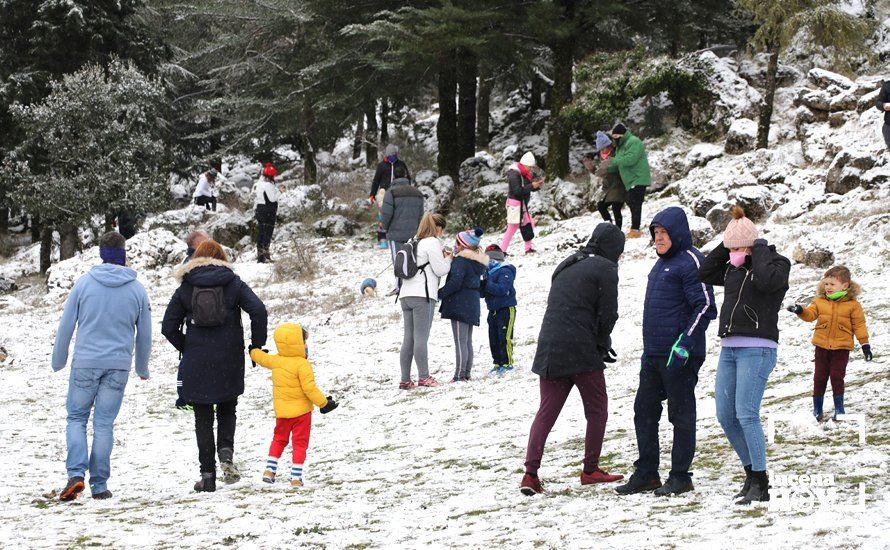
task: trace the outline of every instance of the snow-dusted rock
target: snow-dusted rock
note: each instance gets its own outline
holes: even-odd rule
[[[16,282],[12,279],[4,277],[0,277],[0,294],[8,293],[17,290]]]
[[[873,153],[869,151],[848,149],[844,149],[833,158],[826,174],[825,185],[825,193],[831,193],[844,194],[859,186],[866,187],[869,182],[863,180],[864,173],[875,166],[876,159]]]
[[[798,242],[793,251],[792,258],[796,263],[801,263],[810,267],[823,268],[828,267],[834,263],[834,255],[827,247],[808,236],[804,236]]]
[[[165,229],[155,229],[150,231],[138,233],[127,241],[127,255],[128,265],[140,272],[146,272],[174,266],[182,261],[187,249],[185,243],[172,232]]]
[[[312,227],[314,231],[321,237],[329,237],[352,236],[359,227],[357,223],[341,215],[332,215],[315,222]]]
[[[703,142],[695,144],[686,155],[685,160],[688,167],[694,167],[703,166],[712,160],[723,156],[724,152],[724,148],[719,144]]]
[[[679,63],[680,67],[704,76],[707,81],[707,88],[711,93],[712,101],[693,106],[693,126],[701,128],[709,128],[720,134],[726,132],[735,118],[755,117],[761,100],[761,94],[739,75],[734,61],[730,58],[718,58],[711,50],[689,54],[681,59]]]
[[[214,240],[228,247],[235,247],[242,238],[251,234],[251,224],[252,219],[248,219],[245,215],[239,212],[232,212],[225,216],[217,216],[211,219],[205,230],[209,233]]]
[[[687,212],[687,217],[692,237],[693,245],[700,248],[711,240],[716,236],[716,232],[709,220],[705,218],[693,215]]]
[[[420,186],[429,186],[438,176],[436,172],[431,170],[420,170],[414,177],[414,181],[415,185]]]
[[[546,184],[552,188],[553,201],[553,205],[562,218],[569,218],[578,216],[589,210],[590,203],[588,186],[579,185],[573,182],[562,180],[558,178]]]
[[[880,92],[880,88],[877,88],[861,96],[857,101],[856,106],[856,111],[861,114],[869,109],[875,108],[875,102],[877,99]]]
[[[281,196],[279,200],[278,215],[279,221],[285,222],[294,221],[298,221],[304,214],[317,212],[322,208],[324,201],[324,197],[322,189],[318,184],[313,185],[299,185],[288,188]]]
[[[143,225],[148,230],[158,229],[160,228],[165,229],[173,233],[184,237],[190,231],[198,228],[202,228],[209,222],[212,217],[224,215],[227,211],[224,205],[218,205],[218,211],[214,213],[201,206],[197,206],[193,204],[180,209],[172,210],[148,217]]]
[[[499,229],[505,224],[506,220],[505,202],[507,197],[507,186],[503,184],[492,184],[474,190],[466,196],[460,207],[459,212],[464,219],[465,223],[481,227],[488,231]]]
[[[725,148],[726,153],[731,154],[739,154],[754,149],[756,143],[757,133],[757,122],[748,118],[739,118],[732,122],[726,135]]]
[[[758,222],[767,218],[770,213],[776,206],[778,202],[773,192],[769,187],[762,185],[755,185],[751,186],[746,186],[734,189],[729,192],[729,198],[732,203],[740,206],[744,209],[746,216],[754,222]]]
[[[765,88],[766,83],[767,69],[769,54],[764,52],[752,56],[743,56],[739,64],[739,74],[753,86],[759,89]],[[805,75],[799,69],[792,65],[785,63],[780,59],[776,76],[778,86],[783,87],[790,86],[803,77]]]
[[[822,89],[826,89],[833,85],[846,90],[853,90],[857,85],[850,79],[842,75],[820,68],[813,68],[808,71],[807,76],[807,80],[816,86]]]
[[[814,111],[830,111],[832,95],[824,90],[812,90],[801,87],[796,98],[796,104],[805,106]]]
[[[487,185],[498,183],[501,179],[495,169],[498,163],[491,155],[483,151],[474,156],[463,161],[460,166],[459,173],[460,182],[463,187],[467,189],[473,189]]]
[[[428,211],[439,211],[450,205],[454,198],[455,192],[455,186],[451,177],[447,175],[439,177],[432,181],[426,192],[423,187],[421,190],[425,197],[425,206]]]

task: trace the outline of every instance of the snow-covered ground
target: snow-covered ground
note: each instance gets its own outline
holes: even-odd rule
[[[777,425],[777,438],[767,449],[771,473],[833,475],[838,502],[834,505],[798,501],[794,512],[732,505],[732,497],[741,484],[741,468],[715,418],[713,392],[718,345],[714,325],[709,331],[710,352],[698,385],[698,448],[694,465],[695,492],[664,500],[649,494],[618,498],[612,485],[580,487],[584,426],[580,400],[574,392],[548,441],[541,476],[549,493],[529,499],[519,494],[527,434],[538,403],[537,376],[529,372],[553,267],[570,252],[557,246],[589,235],[599,216],[587,215],[543,227],[537,256],[517,257],[519,305],[516,340],[519,371],[499,379],[483,378],[489,359],[485,327],[475,335],[475,381],[410,392],[398,391],[398,354],[402,332],[399,309],[389,298],[359,299],[358,284],[388,266],[388,254],[359,239],[303,240],[318,271],[314,279],[301,280],[279,268],[254,263],[250,251],[239,256],[235,271],[252,286],[270,309],[270,331],[284,320],[305,323],[312,333],[309,342],[318,385],[342,404],[333,414],[315,415],[304,488],[295,491],[282,481],[270,487],[259,480],[274,425],[268,372],[248,368],[246,391],[239,401],[235,456],[244,478],[209,495],[191,491],[199,471],[191,414],[174,409],[177,352],[160,336],[160,319],[175,286],[168,267],[146,267],[141,274],[151,294],[155,329],[151,380],[142,382],[133,373],[116,427],[110,500],[61,504],[46,495],[65,483],[65,400],[68,372],[52,373],[49,360],[61,305],[35,284],[0,302],[0,336],[11,357],[0,366],[0,472],[0,547],[221,547],[268,548],[289,545],[334,548],[401,547],[479,547],[554,548],[686,546],[709,547],[889,547],[887,519],[890,515],[890,389],[886,359],[890,310],[886,273],[890,264],[885,218],[859,219],[888,210],[876,202],[877,212],[858,210],[849,218],[819,207],[784,226],[769,220],[764,235],[789,257],[798,238],[816,227],[830,240],[837,262],[847,263],[864,289],[863,300],[876,357],[870,364],[854,351],[847,372],[847,412],[867,415],[866,443],[860,444],[854,424],[817,426],[810,416],[812,377],[811,326],[782,311],[780,354],[764,399],[763,417],[794,416]],[[620,265],[620,315],[612,340],[621,359],[606,370],[611,409],[601,464],[608,471],[629,474],[637,454],[632,414],[641,346],[642,297],[654,255],[646,238],[629,242]],[[447,381],[453,367],[453,344],[448,324],[437,319],[430,341],[433,376]],[[810,297],[822,270],[794,265],[788,302]],[[670,429],[665,413],[662,428],[663,475],[669,469]],[[839,211],[865,203],[853,192],[832,205]],[[675,198],[647,201],[645,221]],[[287,264],[293,243],[278,243],[272,251]],[[852,510],[863,483],[866,507]],[[377,280],[387,289],[389,270]]]

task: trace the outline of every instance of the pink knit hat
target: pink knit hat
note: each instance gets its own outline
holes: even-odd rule
[[[733,206],[730,211],[732,218],[725,230],[723,239],[723,243],[726,248],[735,248],[752,247],[759,235],[757,229],[751,221],[746,217],[743,209],[739,206]]]

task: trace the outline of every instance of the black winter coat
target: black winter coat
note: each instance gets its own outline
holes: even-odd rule
[[[758,239],[752,248],[752,252],[741,267],[736,268],[729,263],[729,251],[720,243],[703,261],[699,273],[702,282],[725,287],[724,300],[720,312],[718,334],[721,338],[729,336],[744,336],[764,338],[779,342],[778,317],[785,294],[789,287],[790,261],[776,252],[775,246],[767,245],[765,240]]]
[[[603,222],[596,227],[590,240],[584,248],[562,262],[554,271],[546,309],[539,335],[532,371],[547,380],[605,369],[601,354],[611,346],[610,336],[618,317],[618,270],[617,261],[624,248],[625,237],[618,227]]]
[[[508,188],[508,198],[518,200],[527,205],[530,199],[533,188],[531,180],[527,179],[516,169],[511,167],[507,172]]]
[[[480,297],[481,277],[487,270],[486,266],[477,261],[462,257],[457,255],[453,260],[445,284],[440,288],[438,296],[442,301],[440,312],[443,318],[458,321],[476,326],[480,325]]]
[[[180,370],[180,396],[185,402],[195,404],[214,404],[232,400],[244,392],[245,356],[244,335],[241,320],[241,310],[247,311],[251,320],[251,339],[254,346],[261,347],[266,344],[267,314],[265,306],[249,287],[232,270],[228,263],[209,258],[198,258],[177,269],[176,274],[182,281],[167,307],[162,323],[162,333],[182,355]],[[225,323],[217,327],[202,327],[189,325],[193,287],[213,287],[224,286],[224,297],[229,311]]]
[[[375,196],[380,189],[388,190],[395,178],[394,173],[395,167],[400,166],[404,167],[407,179],[411,180],[407,165],[400,159],[396,159],[394,163],[391,163],[386,160],[379,162],[372,181],[372,185],[370,195],[371,197]]]
[[[890,103],[890,80],[883,81],[883,83],[875,102],[875,107],[884,113],[884,124],[890,125],[890,111],[885,111],[884,107],[886,103]]]

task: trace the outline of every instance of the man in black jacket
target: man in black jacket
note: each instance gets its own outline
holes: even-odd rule
[[[890,80],[887,80],[882,83],[882,86],[875,103],[877,109],[884,113],[884,123],[882,129],[883,137],[889,152],[890,150]]]
[[[542,324],[532,371],[540,376],[540,407],[531,428],[525,464],[526,472],[521,484],[521,493],[531,496],[543,490],[537,475],[546,440],[572,388],[577,386],[582,398],[587,424],[583,470],[580,483],[586,484],[616,481],[624,476],[607,474],[598,467],[607,417],[607,397],[604,375],[605,362],[615,362],[610,335],[618,317],[618,260],[624,249],[625,238],[620,229],[608,222],[597,226],[585,247],[562,262],[554,272],[546,310]]]
[[[385,237],[388,241],[393,261],[400,247],[416,235],[420,221],[424,212],[424,197],[420,190],[411,185],[407,177],[407,168],[402,165],[396,165],[393,172],[395,177],[389,190],[385,195],[381,208],[381,225],[385,233]],[[396,278],[396,288],[389,295],[395,295],[400,287],[401,280]]]

